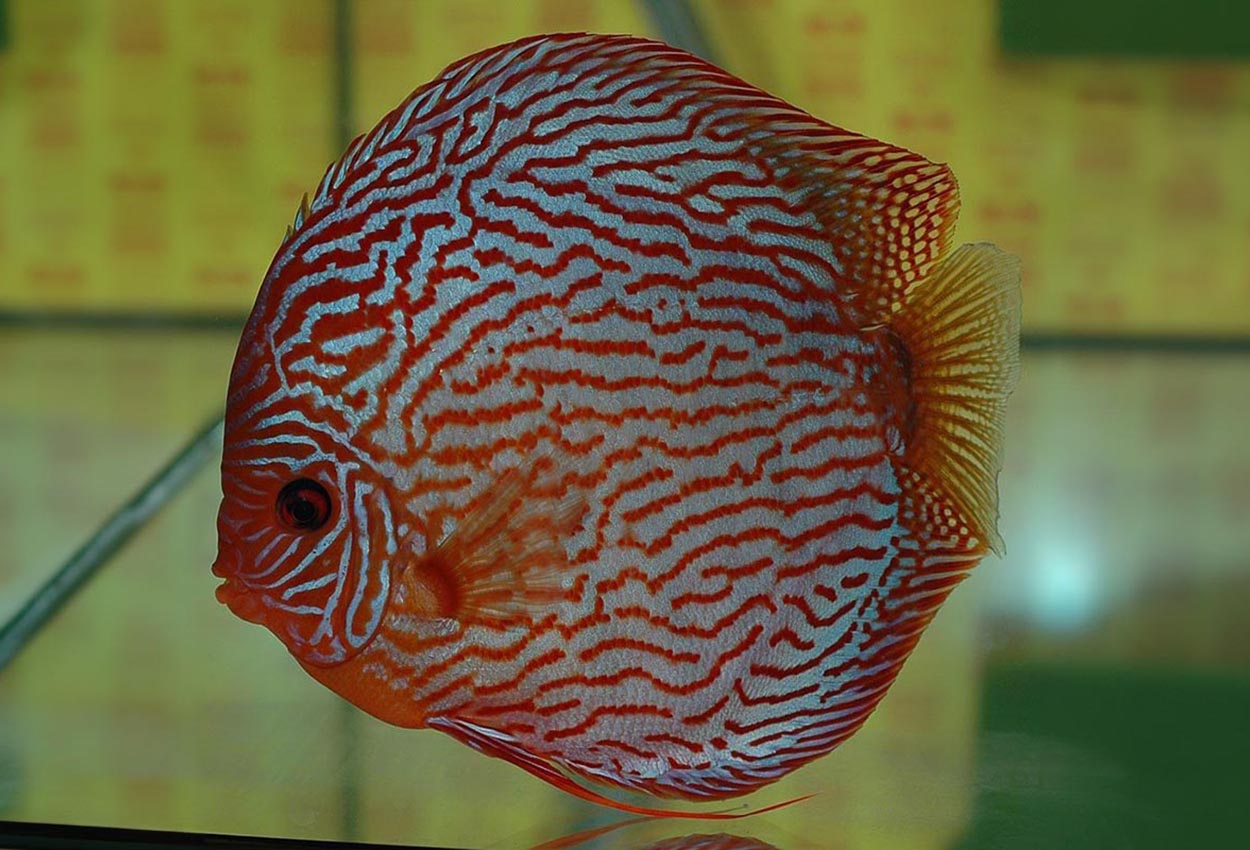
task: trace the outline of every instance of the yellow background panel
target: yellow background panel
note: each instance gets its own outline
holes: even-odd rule
[[[330,3],[326,0],[185,0],[87,0],[74,4],[11,0],[11,47],[0,59],[0,128],[4,260],[0,260],[0,307],[83,310],[169,310],[238,313],[245,310],[301,194],[313,185],[331,156]]]
[[[701,0],[698,5],[730,69],[837,125],[897,142],[952,165],[962,187],[963,208],[958,238],[968,241],[992,240],[1025,259],[1025,329],[1036,331],[1240,333],[1250,332],[1250,167],[1250,64],[1014,60],[1001,55],[996,44],[995,0],[929,3],[912,0],[793,0],[759,3],[736,0]]]
[[[1246,334],[1250,320],[1250,64],[1019,59],[1002,56],[996,42],[996,0],[695,0],[713,49],[730,70],[838,125],[890,140],[952,164],[963,188],[962,241],[993,240],[1024,258],[1026,330]],[[301,194],[314,188],[334,152],[334,5],[328,0],[90,0],[76,3],[9,0],[11,45],[0,57],[0,309],[245,312]],[[364,132],[415,87],[467,53],[528,34],[562,29],[657,34],[641,3],[624,0],[422,0],[359,0],[351,5],[352,131]]]

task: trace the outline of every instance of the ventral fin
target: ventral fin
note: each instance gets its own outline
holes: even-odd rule
[[[401,573],[411,595],[414,614],[468,623],[507,625],[536,617],[563,597],[570,567],[566,543],[577,530],[586,510],[586,494],[576,475],[562,472],[559,464],[549,455],[541,454],[531,458],[528,467],[508,469],[463,512],[441,512],[429,517],[424,548],[410,538],[405,547],[410,551],[424,550]],[[453,528],[442,540],[436,539],[450,513]]]

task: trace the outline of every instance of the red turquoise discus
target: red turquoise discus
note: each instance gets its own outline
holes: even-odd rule
[[[585,798],[645,813],[658,810],[615,803],[584,781],[690,800],[715,800],[754,791],[833,749],[863,725],[948,593],[999,540],[995,527],[1004,406],[1018,371],[1018,263],[988,243],[951,247],[959,194],[950,169],[904,149],[829,125],[685,52],[642,38],[575,34],[529,38],[466,58],[411,95],[332,165],[276,252],[241,340],[230,381],[219,524],[218,597],[242,618],[267,626],[311,675],[367,712],[395,725],[436,728]]]

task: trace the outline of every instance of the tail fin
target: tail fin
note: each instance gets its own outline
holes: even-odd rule
[[[1001,466],[1005,404],[1017,381],[1019,368],[1020,274],[1018,259],[987,243],[960,246],[903,297],[901,307],[887,320],[909,355],[914,424],[903,463],[932,487],[945,494],[975,537],[1001,555],[1003,545],[997,530],[998,507],[997,478]]]

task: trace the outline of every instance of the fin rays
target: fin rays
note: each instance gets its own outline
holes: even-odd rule
[[[986,243],[959,247],[930,276],[909,291],[901,308],[891,322],[913,360],[911,394],[917,410],[915,431],[905,457],[906,465],[951,499],[963,518],[979,539],[1001,554],[1003,544],[996,529],[998,513],[997,476],[1000,470],[1005,402],[1017,382],[1019,367],[1019,260]]]

